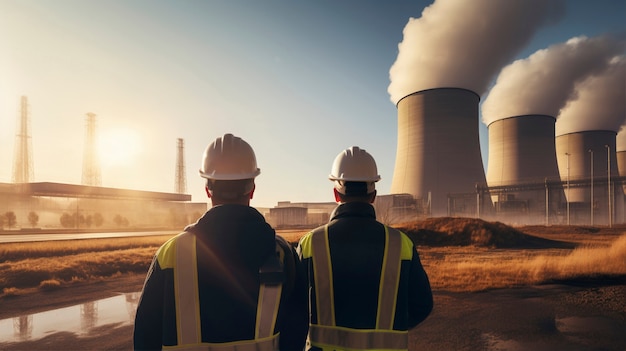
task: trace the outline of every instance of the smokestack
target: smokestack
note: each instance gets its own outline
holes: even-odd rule
[[[101,186],[101,176],[100,165],[96,145],[96,115],[93,113],[86,113],[86,122],[84,146],[82,182],[83,185],[94,186]]]
[[[187,190],[186,183],[186,175],[184,153],[184,139],[180,138],[177,138],[177,155],[176,160],[175,183],[175,192],[179,194],[185,194]]]
[[[448,216],[448,195],[452,193],[476,193],[476,184],[485,185],[485,177],[480,149],[478,130],[478,110],[479,96],[470,90],[451,88],[420,91],[407,96],[398,102],[398,139],[395,168],[391,188],[391,193],[399,194],[406,193],[422,199],[431,198],[431,216]]]
[[[20,113],[18,117],[18,131],[16,135],[15,144],[13,171],[13,183],[27,183],[33,181],[34,175],[32,149],[32,142],[30,134],[30,121],[28,107],[28,100],[26,96],[22,96],[20,99]]]

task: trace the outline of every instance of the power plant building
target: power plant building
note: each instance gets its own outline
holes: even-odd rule
[[[83,230],[165,228],[176,228],[182,230],[186,225],[195,221],[207,210],[207,204],[190,202],[192,195],[78,185],[44,182],[37,183],[22,183],[16,184],[0,183],[0,214],[14,213],[16,222],[11,225],[4,223],[3,227],[10,230],[35,228],[44,229],[78,229]],[[31,222],[31,217],[36,219]]]
[[[439,88],[415,92],[402,98],[397,104],[398,118],[398,134],[396,160],[391,189],[391,194],[410,194],[427,207],[430,216],[477,216],[483,209],[491,208],[491,202],[488,196],[482,196],[478,188],[485,185],[486,181],[480,149],[478,127],[478,115],[479,95],[469,90],[458,88]]]
[[[497,218],[511,223],[542,224],[558,223],[562,218],[564,198],[556,155],[555,140],[555,118],[547,115],[525,115],[499,119],[489,124],[489,149],[488,168],[486,177]]]
[[[570,224],[586,224],[590,223],[604,225],[624,222],[624,193],[618,171],[618,162],[616,152],[616,132],[607,130],[595,130],[564,134],[556,137],[556,147],[559,170],[562,181],[566,184],[565,193],[570,211]]]
[[[626,150],[619,150],[619,148],[616,154],[618,168],[618,172],[621,179],[626,177]],[[626,192],[626,185],[623,184],[622,187],[623,191]]]

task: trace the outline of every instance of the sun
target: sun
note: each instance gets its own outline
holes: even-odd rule
[[[98,154],[102,163],[104,166],[123,165],[128,164],[133,161],[135,157],[140,151],[141,147],[141,143],[139,135],[131,129],[116,129],[103,131],[98,138]]]

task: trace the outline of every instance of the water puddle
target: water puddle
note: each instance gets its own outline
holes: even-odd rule
[[[483,333],[482,338],[485,343],[485,349],[491,351],[522,351],[528,349],[523,344],[518,341],[509,339],[505,339],[495,333]]]
[[[7,343],[37,340],[48,335],[60,332],[70,332],[80,336],[87,336],[94,330],[104,325],[117,324],[121,326],[133,324],[137,305],[141,292],[135,292],[118,295],[113,297],[89,302],[64,308],[0,320],[0,343]]]
[[[592,349],[596,350],[613,349],[625,350],[626,339],[623,333],[625,323],[602,316],[569,316],[555,319],[555,330],[535,335],[529,339],[527,335],[519,336],[515,339],[510,338],[496,332],[483,332],[481,336],[484,343],[484,349],[490,351],[548,350]]]
[[[621,334],[623,331],[611,320],[605,317],[598,316],[594,317],[583,317],[571,316],[573,317],[557,318],[556,322],[557,329],[563,333],[570,334],[595,333],[598,334],[614,334],[616,333]]]

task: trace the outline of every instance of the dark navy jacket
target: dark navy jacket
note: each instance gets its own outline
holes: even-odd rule
[[[221,205],[213,207],[196,223],[184,229],[195,234],[197,240],[198,280],[200,303],[202,342],[218,343],[254,338],[255,324],[259,286],[259,268],[276,249],[277,241],[285,253],[285,280],[275,331],[280,333],[280,350],[300,350],[304,347],[308,326],[308,306],[305,273],[301,269],[296,252],[290,244],[275,235],[275,231],[266,223],[264,217],[254,208],[242,205]],[[177,337],[173,271],[172,267],[162,267],[157,252],[146,279],[136,314],[134,332],[134,346],[136,350],[160,349],[162,345],[176,345]]]
[[[358,202],[340,204],[334,211],[328,225],[328,242],[332,267],[336,326],[360,329],[375,329],[380,277],[385,245],[385,226],[376,220],[374,207],[368,203]],[[417,250],[413,248],[412,259],[402,261],[393,330],[408,330],[422,322],[430,313],[433,307],[433,299],[430,284],[419,258]],[[317,323],[315,295],[314,267],[310,258],[305,255],[302,260],[308,272],[308,278],[311,289],[311,322]]]

